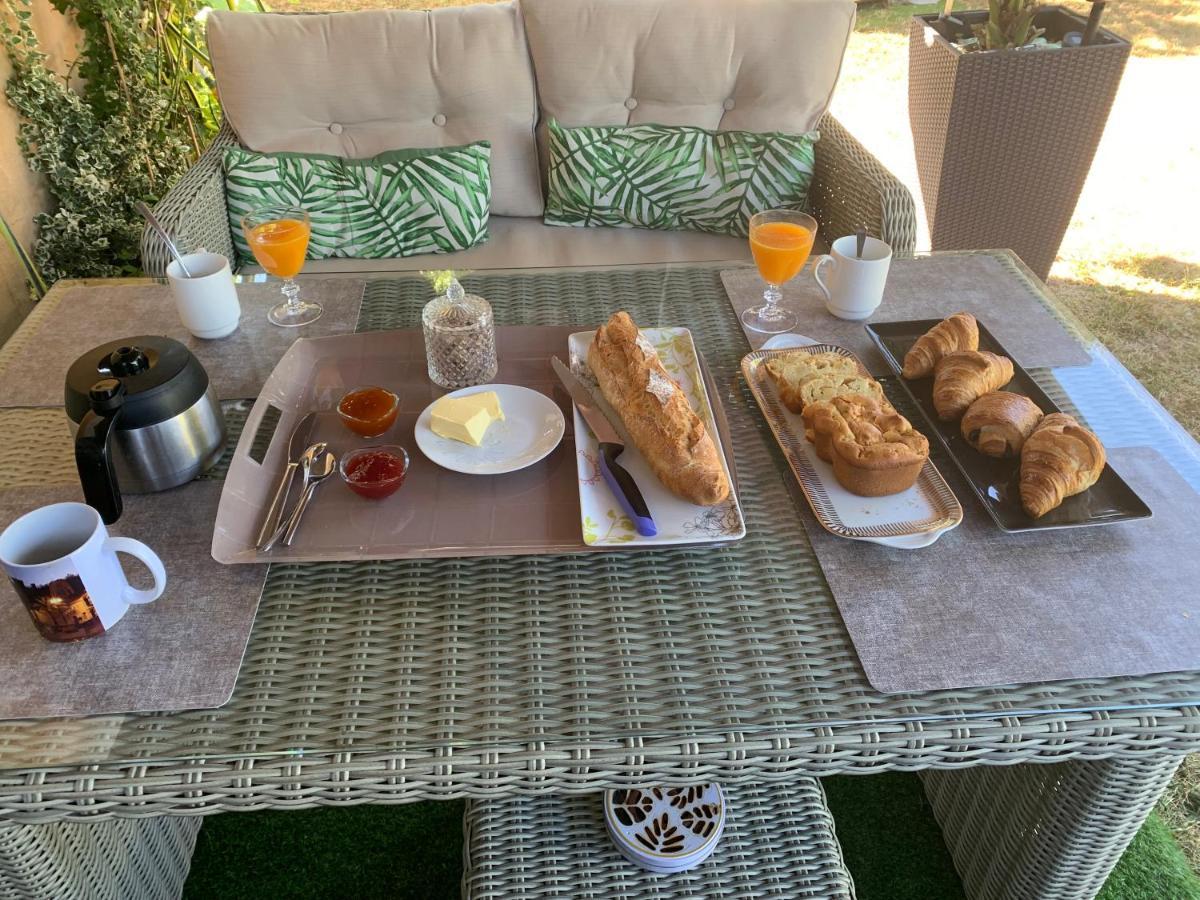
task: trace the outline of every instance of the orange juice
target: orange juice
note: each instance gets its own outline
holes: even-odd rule
[[[780,285],[790,280],[800,271],[810,254],[815,236],[814,232],[800,225],[789,222],[766,222],[751,229],[750,238],[751,250],[761,276],[768,284]]]
[[[247,241],[260,265],[270,274],[284,278],[290,278],[298,274],[304,263],[310,236],[310,226],[305,222],[293,219],[282,219],[263,223],[252,228],[246,234]]]

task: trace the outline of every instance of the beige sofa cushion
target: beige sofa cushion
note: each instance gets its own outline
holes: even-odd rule
[[[207,21],[207,36],[223,110],[243,143],[251,150],[309,152],[364,159],[391,149],[452,146],[488,139],[492,144],[493,213],[531,217],[543,213],[535,140],[536,92],[520,15],[513,2],[420,12],[385,10],[319,15],[291,15],[212,12]]]
[[[539,88],[542,119],[553,117],[566,126],[643,124],[688,125],[711,129],[803,133],[813,129],[829,103],[855,16],[855,0],[520,0]]]
[[[308,275],[333,273],[407,271],[454,268],[475,270],[561,266],[589,266],[655,264],[679,262],[749,261],[749,242],[744,238],[688,232],[671,232],[618,228],[572,229],[544,226],[538,218],[518,218],[493,216],[489,224],[490,239],[484,244],[456,253],[383,259],[331,259],[307,261],[302,272]],[[260,267],[248,265],[239,270],[244,273],[261,272]]]

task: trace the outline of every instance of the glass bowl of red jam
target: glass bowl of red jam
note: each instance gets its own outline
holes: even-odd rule
[[[381,387],[371,386],[356,389],[345,394],[339,402],[337,410],[343,424],[351,431],[363,437],[377,437],[385,433],[395,422],[398,414],[399,400],[397,395]]]
[[[343,455],[339,463],[339,472],[343,480],[350,489],[361,496],[370,499],[383,499],[395,493],[404,482],[409,464],[409,456],[403,447],[391,445],[381,445],[362,448]]]

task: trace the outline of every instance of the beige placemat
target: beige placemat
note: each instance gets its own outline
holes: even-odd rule
[[[226,338],[207,340],[194,338],[180,322],[167,284],[78,286],[69,289],[26,344],[37,357],[35,364],[18,355],[0,374],[0,406],[63,406],[64,386],[67,369],[82,353],[101,344],[136,335],[164,335],[180,341],[192,351],[205,368],[220,400],[254,398],[281,357],[298,337],[317,337],[354,332],[366,283],[358,279],[301,279],[302,294],[320,302],[325,311],[315,323],[297,328],[280,328],[267,321],[267,311],[282,299],[278,281],[237,285],[242,314],[238,329]]]
[[[927,549],[905,551],[836,538],[808,519],[811,540],[870,683],[881,692],[916,691],[1194,670],[1200,669],[1200,539],[1195,528],[1196,493],[1157,452],[1147,448],[1111,450],[1109,461],[1153,510],[1153,518],[1120,524],[1010,535],[999,532],[956,473],[943,470],[964,505],[964,522]]]
[[[162,559],[169,579],[164,595],[149,605],[132,607],[108,633],[74,644],[53,644],[40,636],[6,576],[0,573],[0,719],[27,718],[218,707],[228,701],[234,687],[265,579],[267,565],[223,566],[210,557],[211,534],[223,482],[198,480],[173,491],[125,497],[125,512],[109,532],[145,541]],[[0,531],[23,513],[50,503],[82,499],[77,486],[0,489]],[[149,586],[149,576],[135,560],[121,559],[127,573],[137,586]]]
[[[1039,300],[1035,289],[1005,256],[989,254],[956,254],[893,260],[881,306],[867,322],[850,322],[830,315],[825,308],[824,299],[813,278],[811,263],[784,288],[784,304],[796,312],[799,320],[793,331],[821,342],[837,344],[853,351],[874,375],[893,374],[867,334],[865,323],[940,318],[965,309],[975,315],[1023,368],[1087,365],[1090,359],[1077,341]],[[738,313],[761,302],[764,284],[754,267],[723,270],[721,276],[730,301]],[[769,336],[743,328],[753,348],[758,349]]]

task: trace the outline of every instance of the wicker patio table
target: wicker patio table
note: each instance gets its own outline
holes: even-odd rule
[[[201,816],[218,812],[491,796],[512,792],[584,792],[645,783],[768,782],[800,776],[919,769],[969,893],[975,897],[1093,897],[1185,754],[1200,747],[1200,672],[887,695],[867,683],[804,531],[812,514],[791,489],[786,465],[736,370],[748,346],[721,288],[718,264],[588,270],[497,271],[470,275],[467,286],[491,299],[499,324],[594,325],[622,307],[642,323],[688,324],[720,387],[732,436],[749,535],[733,546],[549,556],[275,566],[271,570],[234,696],[222,709],[1,723],[0,735],[0,896],[173,896],[180,890]],[[1059,317],[1090,355],[1089,366],[1033,372],[1048,394],[1086,419],[1109,447],[1151,446],[1200,490],[1200,448],[1123,367],[1008,253],[996,253],[1006,271]],[[69,482],[75,477],[64,414],[58,409],[0,409],[6,454],[0,485]],[[388,276],[367,286],[359,328],[414,327],[429,291],[421,278]],[[36,324],[65,292],[60,283],[0,353],[0,362],[28,347]],[[250,404],[226,406],[235,432]],[[106,284],[94,285],[100,316]]]

